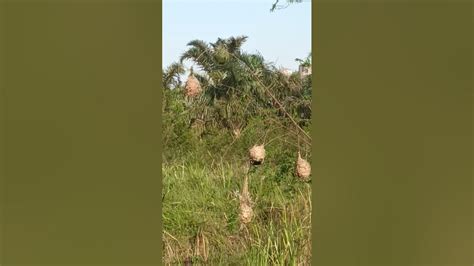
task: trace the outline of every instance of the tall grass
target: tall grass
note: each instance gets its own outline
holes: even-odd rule
[[[211,160],[204,154],[194,153],[185,159],[163,164],[163,219],[164,261],[166,265],[182,264],[186,259],[191,259],[193,263],[213,265],[310,265],[311,253],[311,193],[310,184],[299,182],[293,175],[294,157],[287,157],[288,163],[267,161],[262,165],[252,168],[249,174],[249,188],[254,204],[254,220],[242,229],[239,223],[239,200],[238,195],[241,188],[244,172],[241,161],[233,160]]]

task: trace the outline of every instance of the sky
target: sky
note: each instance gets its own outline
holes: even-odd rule
[[[243,35],[248,36],[246,43],[242,46],[242,50],[251,53],[259,53],[269,62],[273,62],[275,66],[297,70],[298,64],[294,58],[306,58],[311,50],[311,0],[306,0],[302,3],[291,4],[286,8],[269,12],[275,0],[163,0],[163,68],[179,60],[180,55],[187,49],[187,42],[197,39],[207,42],[214,42],[219,38],[225,38]],[[280,0],[284,5],[286,0]]]

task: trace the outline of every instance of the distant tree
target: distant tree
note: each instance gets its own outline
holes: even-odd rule
[[[304,59],[296,58],[295,61],[299,63],[300,63],[301,66],[307,67],[311,67],[311,62],[312,56],[311,51],[308,56]]]
[[[169,92],[166,106],[180,109],[183,103],[186,107],[186,112],[179,111],[183,114],[180,119],[186,117],[192,127],[204,127],[203,133],[224,129],[233,134],[242,131],[251,119],[258,117],[268,120],[279,121],[289,127],[296,125],[297,130],[303,130],[298,126],[305,126],[309,121],[310,117],[311,87],[310,80],[301,77],[296,73],[289,77],[277,70],[273,64],[266,62],[261,55],[244,52],[241,48],[247,39],[246,35],[224,39],[218,38],[216,42],[207,43],[201,40],[194,40],[188,43],[188,48],[181,56],[179,62],[168,67],[164,75],[165,84],[180,87],[179,75],[184,72],[183,66],[184,60],[192,63],[193,74],[199,81],[202,88],[202,93],[186,100],[181,90],[183,102],[179,99],[179,94]],[[179,101],[178,105],[172,104]]]

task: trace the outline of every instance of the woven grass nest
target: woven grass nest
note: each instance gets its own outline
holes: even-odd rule
[[[202,89],[200,83],[196,77],[192,74],[188,77],[188,78],[186,82],[185,89],[185,94],[186,96],[193,97],[199,95],[202,91]]]
[[[229,60],[230,56],[229,52],[228,52],[224,46],[220,45],[215,49],[215,57],[216,61],[220,64],[222,64]]]
[[[247,224],[251,222],[253,217],[253,210],[249,203],[241,201],[240,208],[240,213],[239,217],[242,224]]]
[[[245,176],[244,181],[243,187],[240,196],[240,211],[239,218],[242,225],[244,225],[250,223],[253,217],[253,210],[251,205],[251,201],[250,194],[248,190],[248,176]]]
[[[298,152],[298,156],[296,164],[296,175],[303,181],[308,181],[309,178],[311,174],[311,167],[309,163],[304,159],[301,157],[300,152]]]
[[[250,161],[255,164],[259,164],[263,163],[265,156],[265,149],[263,144],[261,145],[255,145],[251,148],[249,149],[249,153]]]

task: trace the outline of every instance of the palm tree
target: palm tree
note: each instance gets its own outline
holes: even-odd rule
[[[307,67],[311,67],[311,65],[312,53],[310,52],[308,56],[304,59],[296,58],[295,61],[300,63],[300,66]]]
[[[186,60],[192,62],[192,69],[197,68],[193,75],[200,81],[203,93],[189,103],[190,122],[198,119],[205,122],[206,126],[226,128],[231,132],[240,131],[251,117],[258,116],[262,117],[271,115],[282,116],[289,115],[283,108],[289,108],[292,113],[297,112],[298,97],[302,94],[301,81],[297,81],[296,89],[289,89],[292,81],[279,72],[272,64],[266,62],[262,55],[243,52],[241,48],[247,39],[247,36],[239,36],[225,39],[219,38],[213,43],[207,43],[201,40],[194,40],[188,43],[189,48],[183,53],[178,64],[182,65]]]
[[[311,51],[308,56],[303,60],[303,59],[296,58],[295,61],[298,62],[299,62],[299,70],[301,78],[308,77],[309,74],[311,74],[311,64],[312,66],[311,59]]]
[[[204,94],[197,100],[194,106],[194,113],[201,114],[199,118],[204,119],[202,114],[206,114],[210,118],[219,121],[221,125],[232,130],[240,130],[245,124],[247,119],[251,116],[255,115],[262,109],[257,106],[267,103],[261,86],[256,82],[254,74],[264,79],[271,80],[268,75],[272,74],[271,66],[267,64],[262,56],[258,54],[250,54],[242,52],[241,48],[247,39],[247,36],[238,36],[225,39],[218,38],[216,42],[208,44],[200,40],[194,40],[188,43],[189,49],[184,52],[180,59],[180,64],[187,60],[193,63],[201,73],[195,73],[195,76],[199,79],[204,90]]]
[[[181,82],[180,76],[184,74],[185,70],[182,64],[178,63],[173,63],[163,71],[163,87],[169,89],[179,87],[182,85],[182,80]]]

